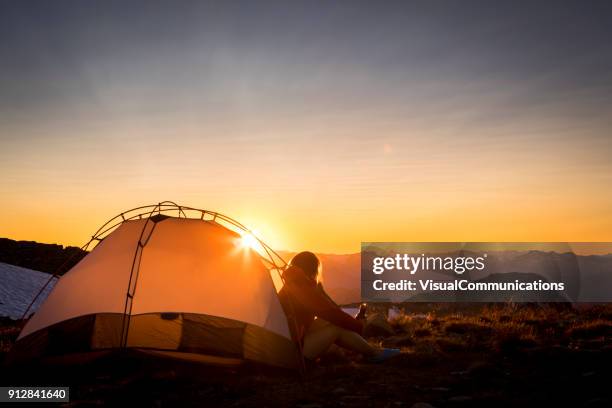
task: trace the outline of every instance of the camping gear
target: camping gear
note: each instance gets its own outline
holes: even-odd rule
[[[291,339],[288,321],[279,301],[271,273],[280,271],[285,265],[284,260],[257,238],[253,239],[248,229],[230,218],[217,213],[164,202],[154,206],[141,207],[121,214],[107,223],[95,234],[89,243],[98,243],[89,254],[59,279],[48,297],[22,330],[12,352],[11,359],[16,360],[85,354],[127,349],[190,360],[217,363],[232,363],[251,361],[282,367],[300,367],[300,353]],[[244,241],[258,244],[260,254]]]

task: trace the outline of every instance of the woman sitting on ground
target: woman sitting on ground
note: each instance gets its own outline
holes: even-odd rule
[[[382,349],[371,346],[362,336],[364,311],[360,312],[359,318],[353,318],[343,311],[324,291],[320,281],[320,261],[312,252],[301,252],[291,260],[288,268],[284,271],[283,276],[285,283],[279,294],[282,305],[289,318],[291,331],[295,341],[301,344],[304,356],[309,359],[313,360],[328,350],[331,345],[335,344],[352,351],[360,353],[371,362],[381,362],[399,353],[398,349]]]

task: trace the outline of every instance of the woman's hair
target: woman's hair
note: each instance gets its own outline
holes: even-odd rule
[[[321,267],[321,263],[317,256],[313,253],[308,251],[304,251],[297,254],[291,259],[290,264],[291,266],[295,266],[303,270],[306,274],[319,282],[323,281],[322,280]]]

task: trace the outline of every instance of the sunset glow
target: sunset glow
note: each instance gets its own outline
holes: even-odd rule
[[[458,3],[443,9],[424,5],[414,10],[393,4],[373,11],[336,4],[327,9],[305,6],[299,11],[281,6],[227,10],[198,3],[185,9],[157,3],[156,13],[143,16],[140,7],[110,5],[104,14],[77,2],[70,7],[22,9],[17,2],[0,16],[3,35],[0,70],[0,237],[81,246],[105,220],[129,208],[167,200],[224,213],[259,231],[262,239],[275,249],[337,253],[358,252],[361,241],[612,241],[612,158],[610,99],[612,60],[605,26],[584,22],[570,10],[560,9],[545,26],[527,18],[535,13],[482,5],[476,14],[466,14]],[[505,31],[515,25],[520,31]]]

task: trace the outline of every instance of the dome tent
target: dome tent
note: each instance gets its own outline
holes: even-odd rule
[[[97,243],[92,251],[60,278],[46,300],[23,328],[13,348],[11,361],[79,354],[100,354],[119,349],[128,349],[191,360],[218,363],[236,363],[247,360],[283,367],[297,367],[301,358],[291,338],[287,319],[279,301],[271,273],[282,269],[286,263],[262,241],[256,240],[262,254],[241,245],[241,234],[250,234],[249,230],[230,218],[217,213],[164,202],[154,206],[140,207],[121,214],[107,222],[84,248]]]

